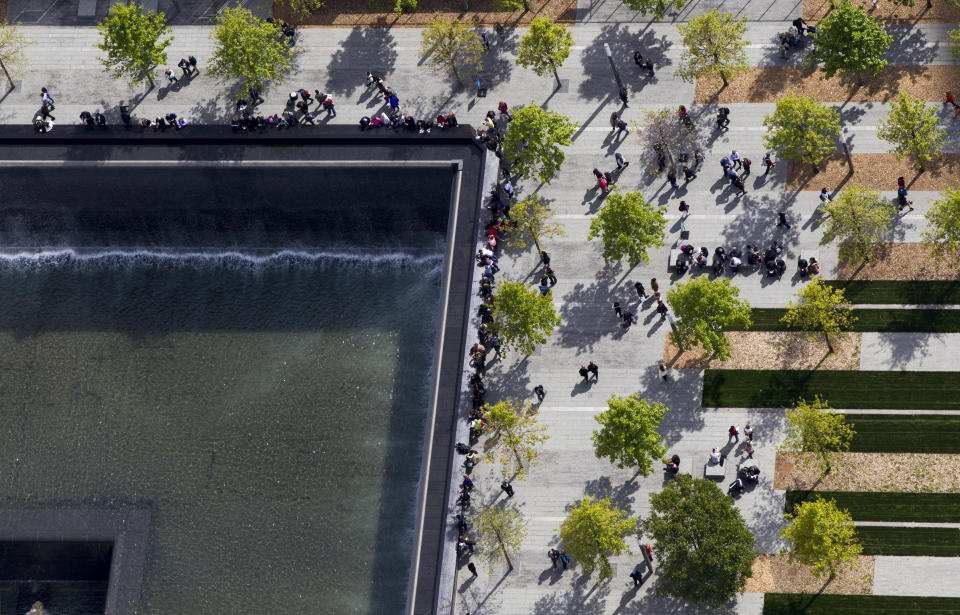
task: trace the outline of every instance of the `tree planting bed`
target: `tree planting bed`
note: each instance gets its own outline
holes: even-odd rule
[[[960,493],[864,492],[833,491],[786,491],[785,512],[791,512],[797,504],[819,498],[835,500],[838,506],[848,511],[855,521],[921,522],[938,523],[960,523]]]
[[[853,425],[855,434],[851,443],[850,452],[924,453],[955,454],[960,453],[960,416],[956,415],[927,414],[921,415],[899,414],[848,414],[845,419]]]
[[[828,286],[843,289],[848,300],[854,304],[947,304],[960,305],[960,281],[952,280],[831,280],[825,282]]]
[[[960,598],[858,595],[766,593],[764,597],[763,615],[945,615],[960,614]]]
[[[952,557],[960,556],[960,529],[948,527],[903,527],[881,526],[857,526],[856,533],[862,544],[864,555],[919,556]]]
[[[960,332],[960,310],[946,309],[855,309],[854,314],[857,319],[851,330],[858,332],[906,332],[949,333]],[[786,309],[776,308],[756,308],[751,310],[752,331],[781,331],[790,329],[780,322],[780,318],[786,313]]]

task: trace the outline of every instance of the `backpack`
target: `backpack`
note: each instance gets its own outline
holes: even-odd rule
[[[752,162],[749,158],[743,158],[742,160],[742,164],[749,166],[753,163]]]

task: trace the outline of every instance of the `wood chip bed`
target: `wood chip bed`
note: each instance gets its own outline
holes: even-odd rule
[[[759,369],[770,370],[793,369],[855,370],[859,368],[861,337],[859,333],[851,333],[831,339],[836,351],[830,355],[822,336],[811,338],[800,332],[726,332],[732,346],[730,359],[723,361],[709,359],[701,346],[682,353],[671,343],[669,335],[664,338],[664,362],[669,368],[676,369]]]
[[[461,19],[466,23],[476,26],[494,26],[501,23],[506,27],[526,26],[536,17],[547,17],[557,22],[571,24],[576,21],[577,0],[529,0],[530,11],[501,12],[496,10],[493,0],[469,0],[470,11],[462,12],[462,3],[448,0],[418,0],[416,11],[397,17],[391,10],[394,4],[388,1],[385,5],[372,6],[369,0],[328,0],[325,6],[304,20],[301,25],[308,26],[353,27],[421,27],[432,20],[434,13],[438,11],[447,19]],[[293,23],[298,21],[283,4],[274,2],[272,13],[274,17]],[[361,72],[366,68],[358,67]]]
[[[841,262],[838,269],[838,279],[879,280],[960,280],[960,263],[950,258],[934,256],[927,244],[917,243],[891,243],[884,245],[878,256],[869,263],[864,265],[857,261],[850,263]]]
[[[897,190],[896,178],[903,176],[910,191],[938,191],[960,184],[960,154],[943,154],[927,165],[923,173],[918,173],[909,159],[896,160],[896,154],[852,154],[854,172],[850,174],[850,168],[845,156],[840,153],[827,157],[818,167],[818,173],[813,173],[812,165],[788,162],[787,190],[806,190],[819,192],[824,186],[832,192],[840,190],[845,186],[859,184],[869,189],[893,192]]]
[[[845,453],[838,456],[829,474],[821,476],[817,466],[804,460],[796,463],[799,457],[811,455],[807,453],[778,453],[774,473],[774,489],[781,490],[892,491],[942,493],[960,491],[960,455],[919,453]]]
[[[758,554],[752,565],[753,573],[747,580],[744,592],[753,593],[816,593],[868,595],[872,593],[874,564],[874,556],[860,556],[856,562],[850,562],[841,567],[836,577],[831,580],[816,577],[809,567],[796,563],[792,563],[786,556],[766,554]]]

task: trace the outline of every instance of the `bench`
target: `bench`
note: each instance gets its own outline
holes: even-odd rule
[[[97,3],[96,0],[79,0],[77,14],[80,17],[94,17],[96,14],[96,7]]]
[[[709,460],[704,466],[704,477],[708,479],[719,480],[724,480],[726,475],[726,465],[722,465],[718,463],[711,463]]]

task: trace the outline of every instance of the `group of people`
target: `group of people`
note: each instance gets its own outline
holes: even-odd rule
[[[816,34],[816,27],[808,24],[801,16],[792,21],[793,25],[785,32],[778,34],[779,44],[779,53],[782,58],[786,58],[788,50],[795,47],[803,47],[805,40],[805,34],[813,35]]]

